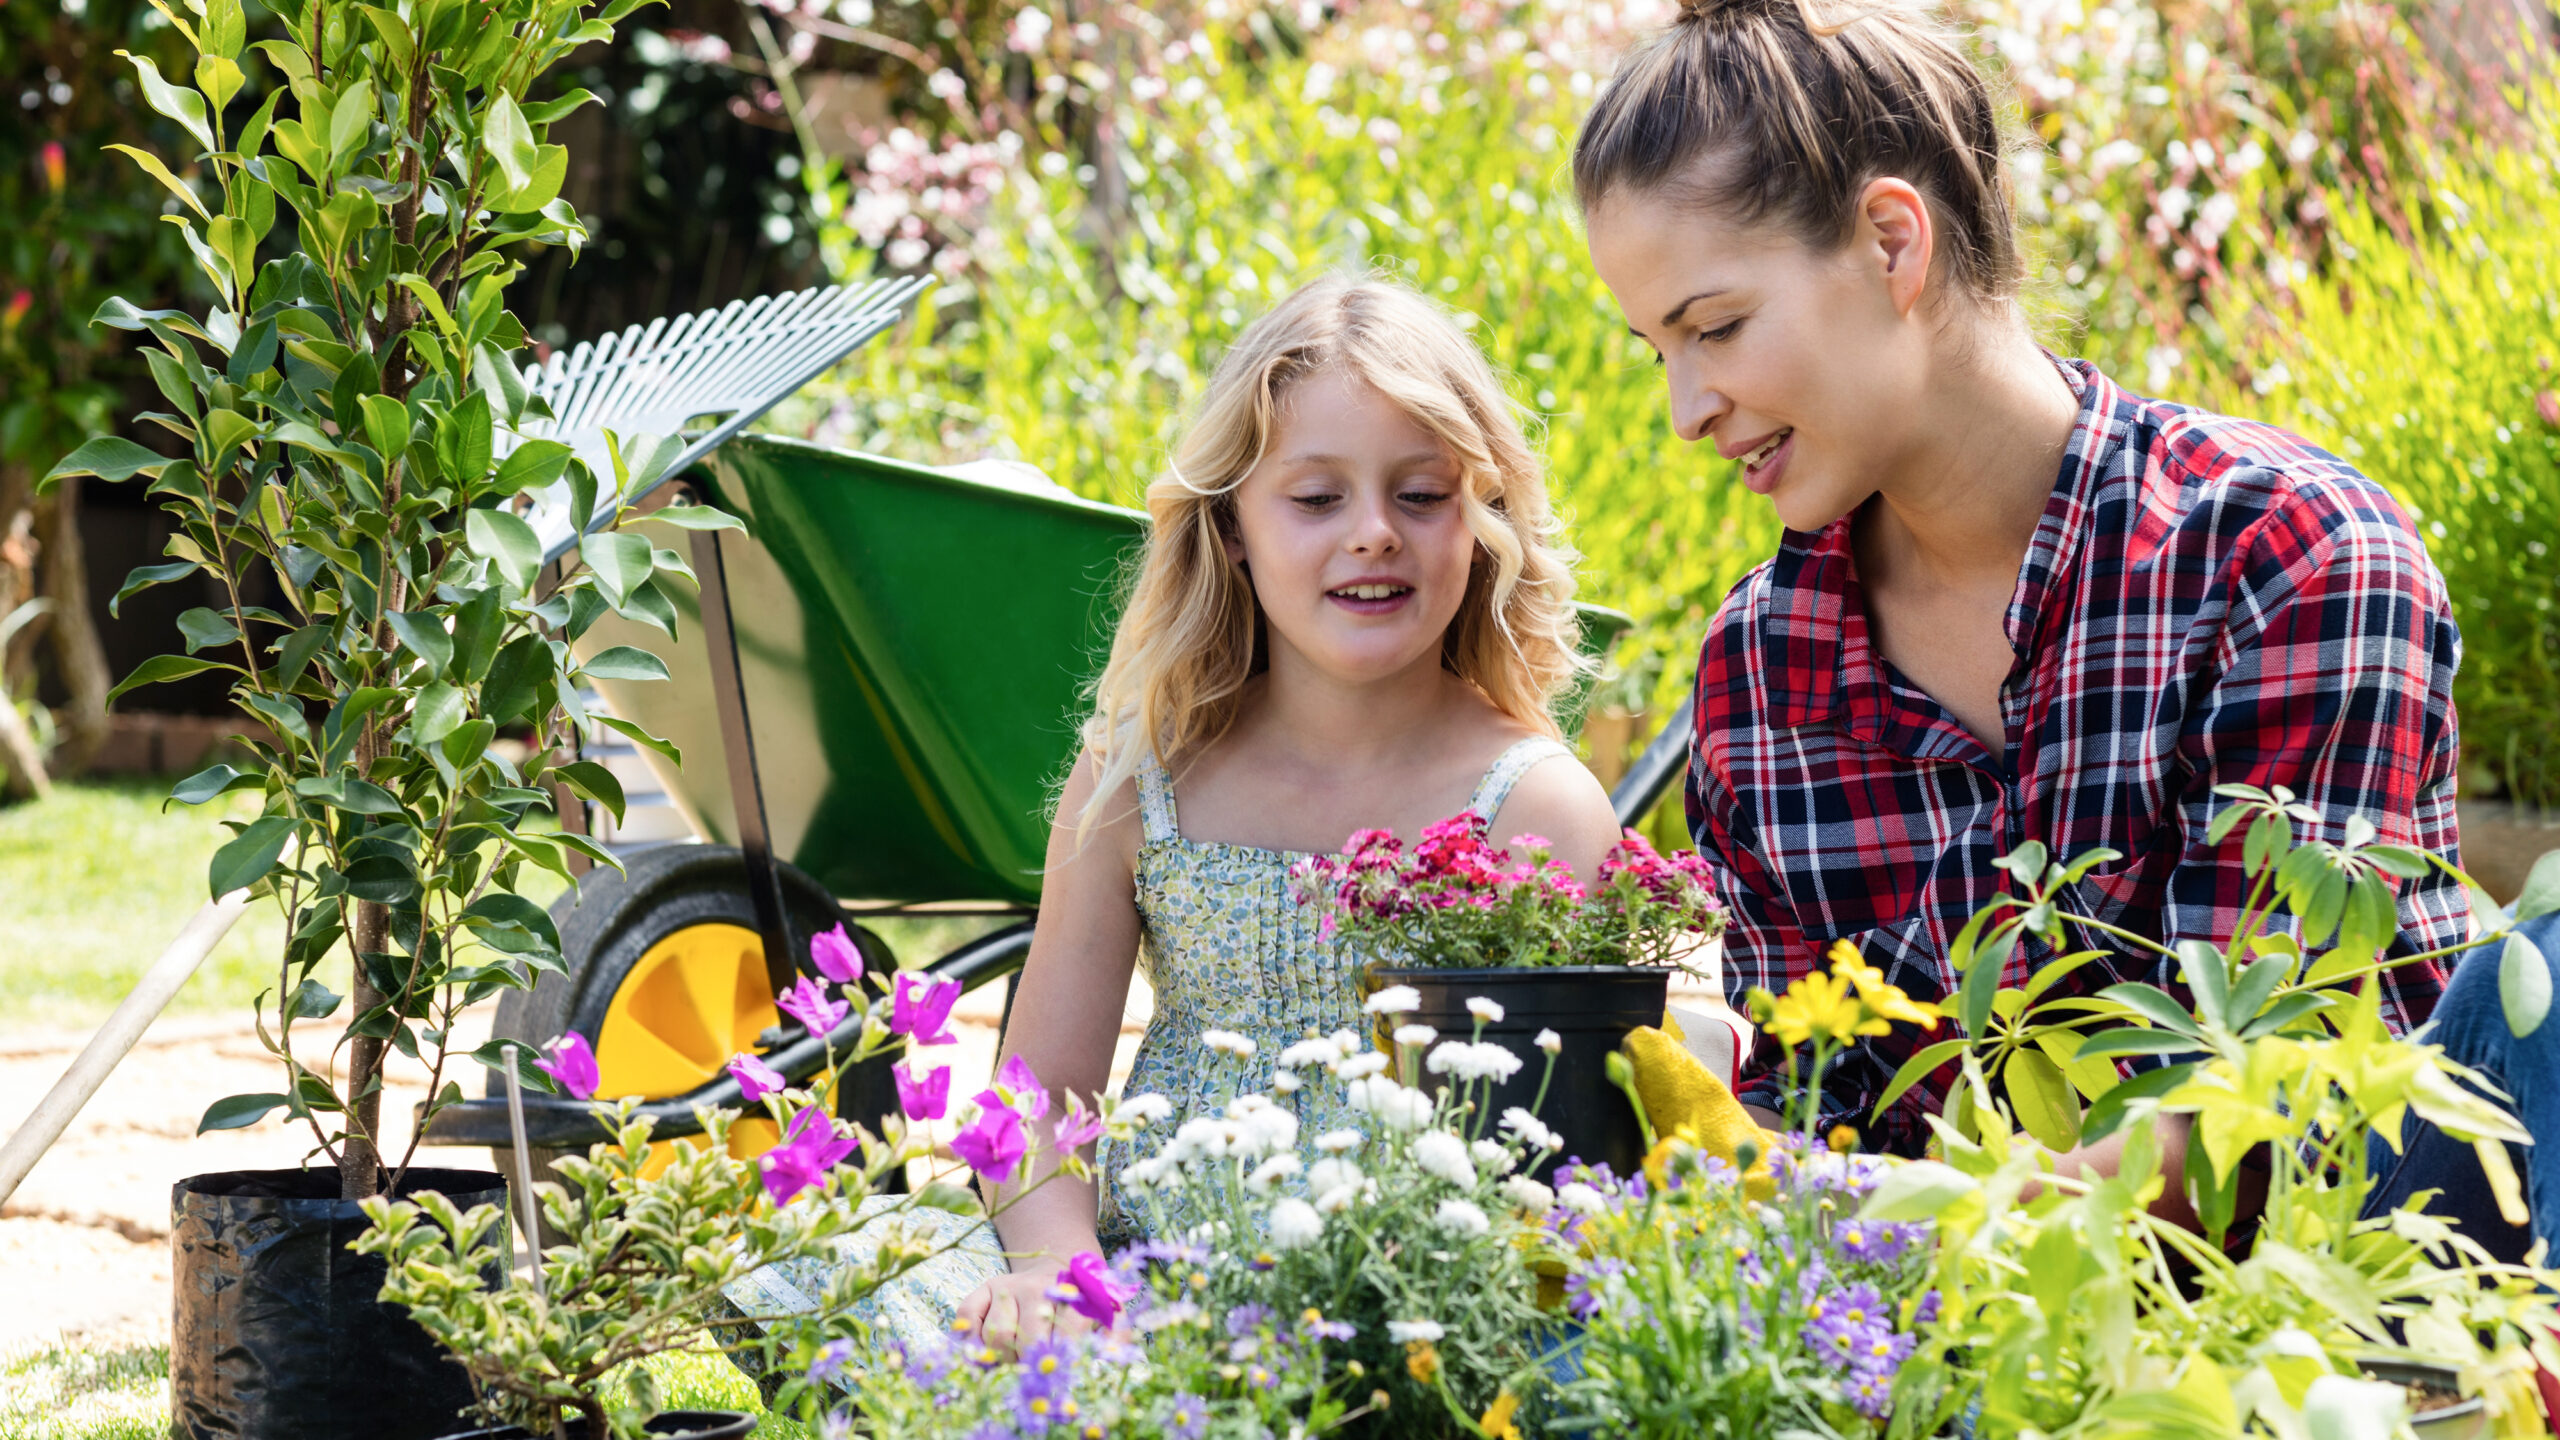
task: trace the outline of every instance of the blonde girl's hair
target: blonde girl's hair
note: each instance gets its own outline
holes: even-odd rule
[[[1443,641],[1443,666],[1479,689],[1503,714],[1552,735],[1549,701],[1580,670],[1570,551],[1562,545],[1538,459],[1493,369],[1446,312],[1402,284],[1337,277],[1311,282],[1246,328],[1222,358],[1166,469],[1146,491],[1153,529],[1127,583],[1127,601],[1081,737],[1099,766],[1094,790],[1077,827],[1086,831],[1150,752],[1168,767],[1199,752],[1233,725],[1247,680],[1267,665],[1261,614],[1248,577],[1225,549],[1236,528],[1235,491],[1270,449],[1290,390],[1319,374],[1341,374],[1367,383],[1445,445],[1461,470],[1460,511],[1478,546],[1466,593]]]
[[[1672,25],[1628,54],[1580,129],[1573,158],[1575,191],[1586,214],[1620,191],[1655,197],[1744,224],[1774,223],[1825,254],[1849,241],[1864,187],[1878,177],[1902,178],[1926,198],[1938,233],[1938,263],[1963,294],[1989,302],[2016,298],[2024,271],[2004,155],[2012,142],[2001,121],[1999,96],[1947,27],[1915,8],[1915,0],[1826,0],[1839,13],[1826,20],[1808,0],[1688,0]]]

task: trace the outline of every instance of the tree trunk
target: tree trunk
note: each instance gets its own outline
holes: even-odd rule
[[[0,677],[0,800],[30,794],[41,800],[49,795],[49,778],[34,741],[16,707],[15,696],[28,685],[30,666],[18,658],[31,653],[35,635],[22,633],[25,643],[7,630],[5,622],[36,594],[36,559],[39,548],[35,540],[31,485],[25,466],[0,464],[0,638]]]
[[[114,682],[90,607],[84,548],[79,534],[80,479],[64,480],[56,491],[35,506],[42,592],[53,601],[46,628],[56,665],[70,700],[59,718],[61,736],[51,768],[57,777],[79,774],[109,739],[107,696]]]
[[[379,1136],[381,1104],[379,1081],[386,1046],[381,1039],[358,1036],[350,1043],[347,1088],[349,1110],[340,1163],[342,1200],[359,1200],[380,1194],[382,1181]],[[350,998],[351,1015],[360,1018],[386,999],[371,983],[362,957],[390,949],[388,908],[377,902],[359,901],[348,933],[356,963]]]

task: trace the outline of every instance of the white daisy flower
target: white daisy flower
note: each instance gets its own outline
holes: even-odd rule
[[[1553,1029],[1547,1028],[1540,1031],[1534,1039],[1533,1044],[1540,1050],[1551,1056],[1558,1054],[1561,1049],[1561,1038]]]
[[[1435,1210],[1433,1222],[1439,1229],[1459,1237],[1473,1237],[1485,1235],[1490,1229],[1489,1218],[1481,1208],[1464,1199],[1450,1198],[1441,1201]]]
[[[1466,1000],[1466,1008],[1475,1019],[1486,1024],[1495,1024],[1501,1022],[1505,1015],[1504,1007],[1486,997],[1474,997]]]
[[[1358,1148],[1365,1139],[1363,1133],[1355,1129],[1344,1128],[1326,1132],[1315,1139],[1314,1143],[1317,1149],[1327,1155],[1341,1155]]]
[[[1201,1037],[1203,1045],[1213,1051],[1232,1054],[1241,1059],[1249,1059],[1255,1054],[1258,1047],[1254,1040],[1236,1032],[1212,1028],[1203,1031]]]
[[[1324,1225],[1322,1217],[1307,1201],[1290,1196],[1275,1203],[1269,1212],[1267,1224],[1270,1241],[1275,1249],[1284,1251],[1300,1248],[1313,1242],[1321,1236]]]
[[[1411,986],[1397,985],[1384,988],[1369,996],[1363,1006],[1364,1012],[1373,1015],[1391,1015],[1409,1013],[1419,1008],[1421,1002],[1418,991]]]
[[[1408,1024],[1395,1028],[1391,1037],[1395,1045],[1419,1047],[1427,1046],[1437,1039],[1438,1033],[1433,1027],[1420,1024]]]
[[[1476,1184],[1477,1174],[1464,1142],[1446,1131],[1432,1131],[1417,1137],[1411,1150],[1415,1161],[1425,1172],[1463,1188]]]
[[[1392,1320],[1386,1323],[1390,1340],[1396,1343],[1435,1342],[1444,1337],[1445,1331],[1439,1323],[1428,1320]]]
[[[1560,1149],[1563,1143],[1560,1136],[1523,1107],[1513,1106],[1505,1110],[1500,1122],[1500,1129],[1534,1150],[1552,1151]]]
[[[1514,1175],[1502,1181],[1500,1190],[1504,1197],[1525,1210],[1541,1215],[1552,1209],[1556,1201],[1555,1192],[1547,1186],[1525,1175]]]

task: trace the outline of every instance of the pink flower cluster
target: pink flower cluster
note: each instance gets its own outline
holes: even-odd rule
[[[1409,963],[1466,966],[1669,963],[1690,937],[1720,932],[1723,916],[1704,862],[1692,852],[1665,858],[1633,830],[1602,860],[1590,887],[1579,881],[1542,836],[1513,836],[1510,850],[1491,845],[1486,820],[1470,811],[1428,826],[1409,853],[1391,832],[1372,829],[1353,834],[1340,855],[1311,857],[1294,870],[1298,901],[1322,908],[1322,937],[1340,935],[1383,958]]]

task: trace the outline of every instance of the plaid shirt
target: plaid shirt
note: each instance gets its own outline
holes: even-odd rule
[[[1945,957],[1953,936],[2004,884],[1991,861],[2032,838],[2063,859],[2103,845],[2126,856],[2080,881],[2072,909],[2166,942],[2227,936],[2245,897],[2236,835],[2219,854],[2204,839],[2219,783],[2287,786],[2326,816],[2318,838],[2338,842],[2348,816],[2364,813],[2390,842],[2454,851],[2457,730],[2450,689],[2461,647],[2441,579],[2407,517],[2385,491],[2340,460],[2281,430],[2126,393],[2084,362],[2058,362],[2081,400],[2081,413],[2004,619],[2017,660],[2000,695],[2007,755],[1998,759],[1875,651],[1844,517],[1815,535],[1788,531],[1776,557],[1744,578],[1720,608],[1702,650],[1686,801],[1691,830],[1730,904],[1723,973],[1737,1009],[1753,986],[1780,993],[1843,937],[1913,997],[1944,998],[1958,981]],[[1873,1122],[1868,1113],[1902,1063],[1930,1038],[1906,1023],[1847,1052],[1825,1080],[1824,1117],[1860,1126],[1875,1149],[1915,1154],[1958,1072],[1944,1066]],[[2403,888],[2401,954],[2459,942],[2469,913],[2460,887],[2434,873]],[[2430,1013],[2447,975],[2432,963],[2387,972],[2385,1017],[2404,1029]],[[1741,1099],[1781,1109],[1786,1055],[1765,1034],[1742,1074]],[[2164,976],[2147,956],[2122,954],[2112,953],[2076,972],[2055,995]],[[2003,979],[2018,985],[2050,952],[2022,943]]]

